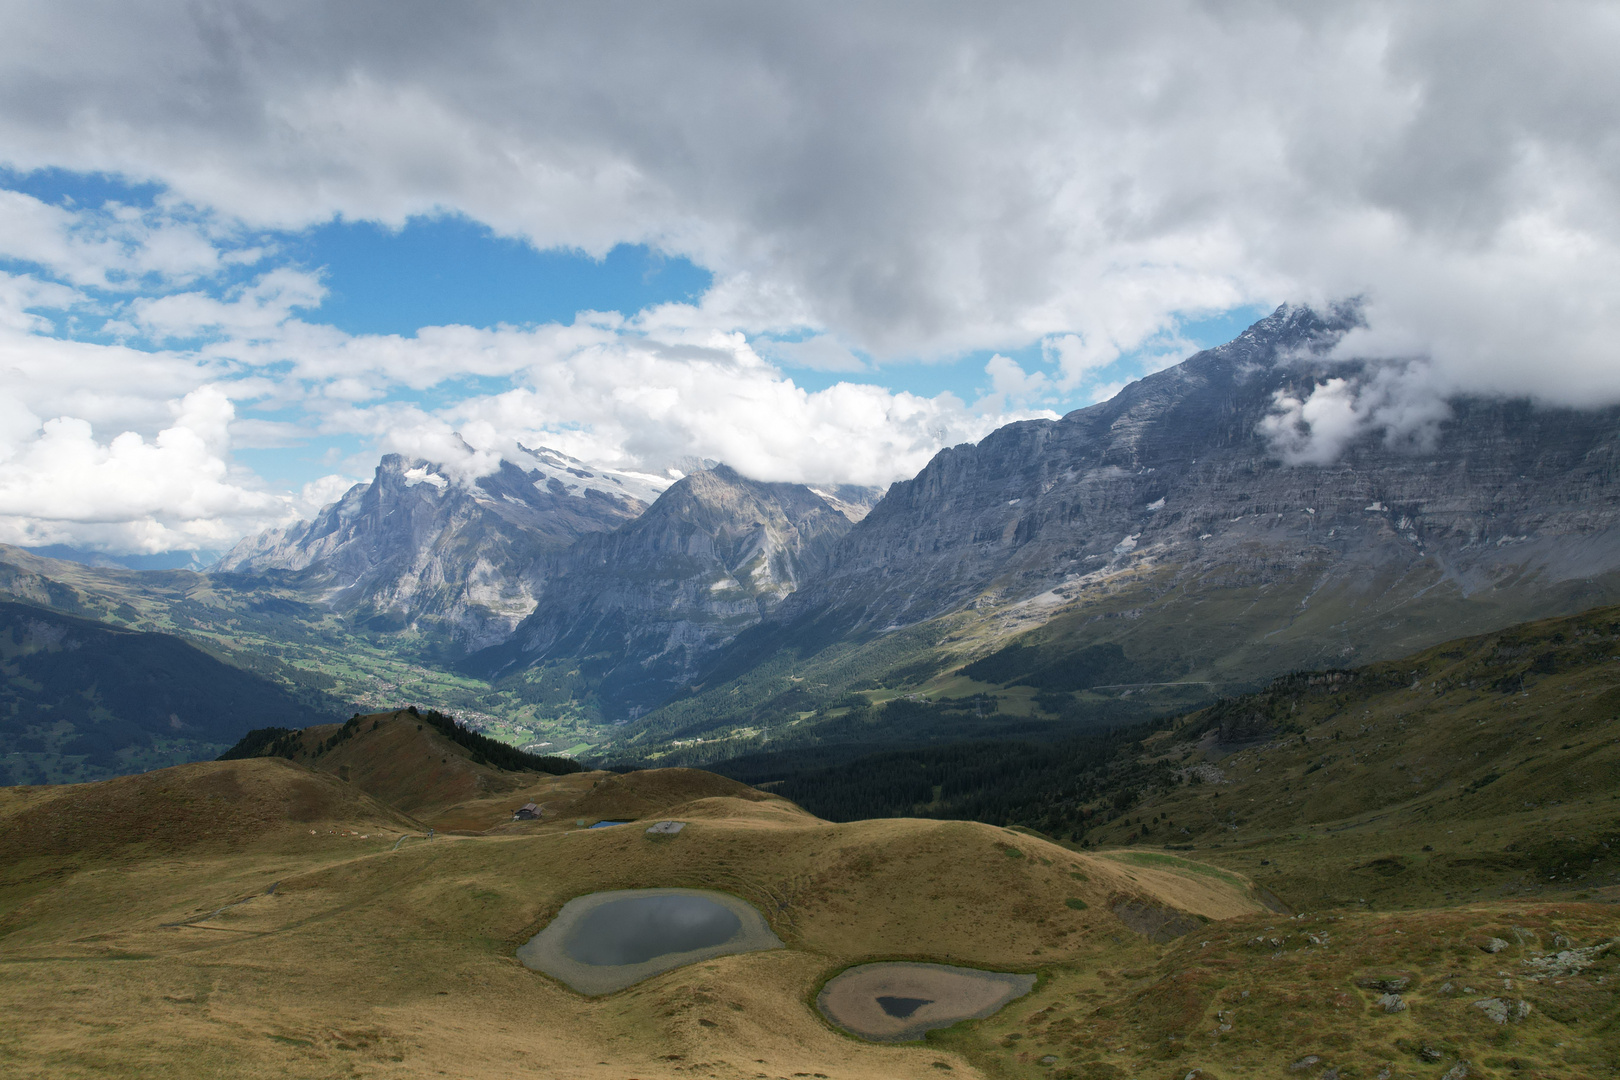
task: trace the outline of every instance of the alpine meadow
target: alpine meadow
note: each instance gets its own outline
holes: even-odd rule
[[[1620,217],[1620,28],[1611,5],[1228,4],[1173,0],[1135,5],[532,5],[216,0],[123,6],[22,1],[0,17],[0,1075],[24,1077],[440,1077],[557,1080],[1233,1080],[1555,1080],[1620,1077]]]

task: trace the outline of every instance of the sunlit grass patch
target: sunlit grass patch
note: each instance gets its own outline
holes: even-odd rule
[[[1114,852],[1102,853],[1100,857],[1137,866],[1166,868],[1175,871],[1209,876],[1238,887],[1246,887],[1246,882],[1236,875],[1214,866],[1163,853],[1140,852]]]

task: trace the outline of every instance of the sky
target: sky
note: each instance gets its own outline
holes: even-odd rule
[[[1611,4],[1153,2],[1106,4],[719,3],[113,2],[53,0],[0,9],[0,542],[139,555],[226,548],[241,536],[312,514],[394,451],[429,458],[466,483],[521,446],[547,445],[590,462],[667,476],[697,458],[723,460],[760,479],[883,485],[913,475],[936,451],[1017,419],[1059,416],[1234,334],[1278,304],[1361,299],[1365,324],[1340,342],[1340,355],[1383,362],[1277,406],[1278,457],[1297,468],[1323,464],[1356,432],[1434,421],[1452,393],[1500,394],[1585,406],[1620,402],[1620,124],[1620,9]]]

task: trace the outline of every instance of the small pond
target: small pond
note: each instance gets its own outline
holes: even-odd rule
[[[1012,1000],[1029,992],[1036,983],[1035,975],[995,972],[939,964],[903,963],[872,963],[851,968],[828,981],[816,999],[818,1008],[834,1025],[870,1041],[895,1042],[919,1039],[928,1031],[949,1026],[963,1020],[989,1017]]]
[[[593,829],[617,826],[631,823],[629,821],[615,820],[606,820],[597,822],[587,827]]]
[[[530,968],[551,975],[580,992],[593,995],[609,993],[673,968],[722,955],[784,947],[758,910],[736,897],[714,891],[682,889],[645,889],[596,893],[576,898],[564,906],[555,919],[516,952],[518,959]]]
[[[593,908],[579,920],[564,949],[569,956],[580,963],[596,966],[639,965],[659,956],[719,946],[735,937],[742,923],[735,911],[702,895],[653,894],[610,901]]]

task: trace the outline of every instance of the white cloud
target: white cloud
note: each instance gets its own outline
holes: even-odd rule
[[[991,376],[993,393],[1019,400],[1027,400],[1044,395],[1052,389],[1052,381],[1042,372],[1026,373],[1017,362],[997,353],[987,362],[985,370]]]
[[[223,301],[202,292],[188,292],[135,300],[130,306],[130,319],[155,340],[187,339],[206,334],[227,334],[239,344],[276,334],[295,309],[317,308],[327,292],[316,274],[280,267],[261,276],[253,283],[230,290]]]
[[[73,417],[87,421],[98,429],[135,430],[152,436],[172,420],[170,404],[206,383],[215,383],[240,373],[240,367],[227,359],[137,349],[64,339],[54,336],[48,323],[28,311],[39,291],[29,287],[28,279],[0,279],[0,395],[20,404],[39,417]],[[47,304],[63,303],[61,296],[46,295]],[[253,382],[253,386],[262,393],[263,383]]]
[[[1045,372],[1027,373],[1015,360],[1000,354],[994,354],[984,367],[991,380],[991,390],[975,403],[975,411],[988,414],[1007,413],[1009,401],[1016,409],[1027,410],[1033,402],[1050,398],[1058,386]],[[1041,415],[1056,416],[1043,409]]]
[[[80,301],[82,297],[76,290],[53,282],[43,282],[30,275],[12,275],[0,271],[0,332],[50,333],[53,328],[50,321],[30,310],[41,308],[66,308]]]
[[[30,440],[12,444],[7,460],[0,462],[0,537],[11,543],[46,543],[65,536],[131,545],[126,549],[151,552],[181,547],[213,546],[238,536],[242,530],[286,518],[288,501],[238,484],[224,460],[233,405],[219,389],[205,385],[173,403],[173,422],[150,441],[129,430],[104,443],[97,440],[89,422],[69,416],[45,421]]]
[[[1117,360],[1121,353],[1120,345],[1110,340],[1090,341],[1077,334],[1067,334],[1047,338],[1042,343],[1043,355],[1058,367],[1063,385],[1067,387],[1078,386],[1091,374]]]
[[[230,439],[233,449],[279,449],[303,445],[318,433],[308,426],[286,421],[276,421],[252,418],[237,418],[230,424]]]
[[[1451,413],[1427,363],[1377,365],[1372,371],[1322,380],[1302,399],[1283,390],[1274,395],[1273,412],[1261,420],[1259,429],[1283,463],[1291,465],[1325,465],[1334,462],[1352,442],[1369,433],[1381,434],[1386,445],[1425,448],[1433,446],[1440,425]]]
[[[767,358],[787,366],[827,372],[860,372],[868,370],[868,365],[845,345],[832,336],[823,334],[800,341],[777,341],[766,338],[756,342],[756,346]]]
[[[298,516],[305,519],[311,518],[326,506],[336,501],[357,483],[364,482],[357,478],[336,474],[330,474],[305,484],[300,490],[294,508]]]
[[[1555,14],[1510,4],[1218,5],[1164,0],[1120,7],[930,8],[925,19],[910,5],[650,6],[631,17],[593,6],[417,9],[405,20],[384,4],[147,4],[79,10],[72,4],[37,5],[14,18],[0,51],[0,158],[13,165],[100,169],[163,182],[182,200],[255,225],[297,227],[341,216],[398,224],[413,214],[460,210],[508,235],[600,253],[619,241],[645,241],[712,267],[750,330],[784,313],[872,357],[948,355],[1076,334],[1080,353],[1065,345],[1065,379],[1172,328],[1174,313],[1364,293],[1426,343],[1457,351],[1456,369],[1494,386],[1521,387],[1542,364],[1522,350],[1573,358],[1558,386],[1620,392],[1585,354],[1614,330],[1606,285],[1620,241],[1620,161],[1612,103],[1620,94],[1620,33],[1605,3],[1562,3]],[[1401,302],[1413,280],[1440,305]]]
[[[167,282],[186,282],[218,271],[224,262],[217,244],[201,223],[180,219],[162,208],[146,211],[113,203],[94,209],[58,207],[21,192],[0,189],[0,256],[38,265],[75,285],[117,289],[134,288],[149,274]]]
[[[516,443],[549,445],[584,460],[656,473],[687,457],[722,460],[759,479],[883,484],[915,474],[941,446],[981,438],[1001,423],[1031,415],[1021,410],[981,416],[948,393],[929,398],[844,382],[813,394],[795,385],[759,357],[740,334],[679,335],[675,342],[629,333],[564,334],[543,327],[537,331],[503,330],[468,332],[458,343],[478,343],[478,351],[527,360],[514,390],[468,398],[432,417],[415,408],[385,405],[332,414],[329,423],[377,437],[398,451],[454,462],[465,475],[494,469],[495,457],[470,457],[455,447],[454,431],[487,455],[512,454]],[[396,341],[389,353],[397,364],[420,352],[422,367],[437,368],[439,343]]]
[[[1106,397],[1127,353],[1157,364],[1181,357],[1177,319],[1270,302],[1365,296],[1367,323],[1340,344],[1341,357],[1394,359],[1280,402],[1270,433],[1285,460],[1325,460],[1359,433],[1423,439],[1448,393],[1466,389],[1578,404],[1620,401],[1620,136],[1620,30],[1609,6],[1354,2],[1330,7],[1158,0],[1123,6],[913,8],[907,5],[650,5],[631,18],[593,5],[416,8],[404,19],[392,5],[180,2],[83,7],[71,2],[19,6],[0,39],[0,165],[106,172],[163,188],[155,206],[83,208],[0,191],[0,254],[40,270],[0,276],[0,440],[15,497],[45,507],[50,477],[103,485],[124,453],[157,471],[120,503],[142,548],[245,523],[224,492],[255,490],[219,439],[182,453],[169,405],[203,386],[294,420],[239,419],[228,429],[240,448],[284,443],[306,430],[452,458],[470,476],[515,440],[550,442],[578,456],[652,469],[685,456],[721,457],[764,477],[883,481],[913,472],[939,444],[969,439],[1052,398]],[[253,230],[460,212],[508,236],[600,254],[625,241],[687,255],[717,275],[703,300],[528,329],[423,328],[416,336],[349,336],[319,322],[320,280],[276,261],[275,241]],[[1047,367],[1030,372],[1000,353],[987,367],[992,392],[974,406],[846,384],[809,394],[770,364],[836,371],[1038,343]],[[108,334],[201,346],[148,351],[78,341],[105,318]],[[120,523],[25,515],[38,528],[120,529]],[[458,390],[473,377],[506,384],[506,392]],[[116,453],[96,432],[132,432]],[[262,261],[254,282],[225,287]]]

